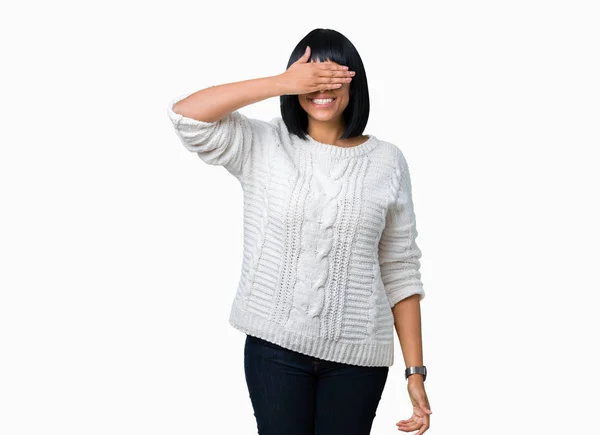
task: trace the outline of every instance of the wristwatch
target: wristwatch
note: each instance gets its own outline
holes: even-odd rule
[[[424,375],[423,376],[423,381],[425,381],[427,375],[427,371],[425,366],[412,366],[405,369],[405,379],[408,379],[409,376],[416,373]]]

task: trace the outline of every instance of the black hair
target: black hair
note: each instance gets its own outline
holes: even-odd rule
[[[310,46],[311,54],[308,62],[314,60],[325,61],[329,60],[348,67],[350,71],[357,72],[350,83],[349,96],[349,102],[342,115],[345,126],[341,139],[362,135],[368,120],[370,108],[368,86],[365,69],[359,53],[349,39],[336,30],[317,28],[308,33],[295,47],[288,62],[287,69],[305,53],[306,47]],[[298,101],[298,95],[280,95],[280,106],[282,118],[289,132],[307,140],[308,116]]]

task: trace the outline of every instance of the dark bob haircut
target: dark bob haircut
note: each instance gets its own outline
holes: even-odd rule
[[[341,139],[362,135],[368,120],[370,108],[368,87],[366,74],[362,60],[354,45],[343,35],[335,30],[317,28],[308,33],[295,47],[288,62],[287,69],[304,54],[307,46],[311,48],[311,55],[308,61],[318,60],[322,62],[329,60],[348,67],[350,71],[356,71],[355,75],[350,83],[349,94],[349,102],[342,115],[345,128]],[[305,140],[307,140],[308,116],[300,104],[297,95],[280,95],[280,106],[282,118],[289,132]]]

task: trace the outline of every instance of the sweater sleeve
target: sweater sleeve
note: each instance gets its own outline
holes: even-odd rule
[[[424,300],[425,294],[421,280],[420,265],[421,251],[416,242],[418,234],[413,203],[411,182],[408,164],[400,150],[397,166],[392,177],[392,182],[396,194],[387,212],[385,226],[379,242],[379,259],[382,281],[391,307],[406,297],[416,294],[420,295],[419,300]]]
[[[192,94],[188,93],[170,100],[167,110],[169,118],[172,123],[177,135],[186,149],[197,154],[207,164],[222,166],[237,178],[241,179],[249,173],[251,166],[264,150],[262,145],[268,140],[268,136],[273,134],[273,127],[270,123],[260,120],[247,117],[238,111],[233,111],[219,120],[212,122],[201,121],[186,117],[173,111],[173,107],[177,102]]]

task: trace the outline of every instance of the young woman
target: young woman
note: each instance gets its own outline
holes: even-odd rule
[[[284,74],[219,85],[178,97],[170,102],[167,112],[183,145],[209,164],[222,166],[238,179],[244,191],[244,251],[242,273],[228,323],[246,334],[244,353],[245,375],[259,434],[292,434],[369,435],[394,354],[393,328],[399,337],[406,368],[408,392],[413,405],[413,416],[395,423],[399,431],[423,433],[429,428],[431,412],[424,385],[426,375],[422,354],[420,302],[425,297],[419,269],[421,252],[415,241],[417,234],[408,165],[399,147],[363,132],[369,116],[369,95],[364,65],[354,45],[341,33],[327,29],[315,29],[303,38],[294,49]],[[279,95],[282,113],[268,122],[246,117],[238,111],[241,107]]]

